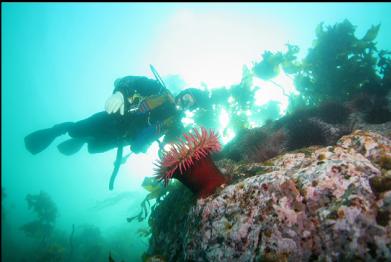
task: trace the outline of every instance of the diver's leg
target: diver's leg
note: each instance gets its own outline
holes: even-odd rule
[[[66,133],[73,127],[75,123],[73,122],[62,122],[64,123],[57,124],[52,127],[52,128],[57,134],[62,135]]]
[[[101,153],[118,147],[120,139],[123,135],[124,131],[124,126],[121,122],[120,116],[115,114],[109,114],[104,111],[95,114],[88,118],[77,122],[69,131],[68,134],[74,139],[84,139],[84,142],[88,142],[88,153]],[[78,144],[76,143],[68,143],[71,144]],[[70,151],[73,153],[75,151]]]
[[[102,141],[109,140],[111,145],[112,139],[120,136],[121,129],[118,126],[118,115],[110,115],[104,111],[95,114],[88,118],[74,123],[72,122],[66,122],[58,124],[50,128],[39,130],[32,133],[24,138],[26,149],[33,154],[37,154],[45,149],[53,142],[55,138],[68,132],[69,135],[72,139],[67,140],[58,145],[60,152],[66,155],[70,155],[76,153],[82,146],[86,142],[92,139],[97,139],[97,141]]]
[[[69,122],[65,122],[60,124],[59,124],[52,126],[54,127],[39,130],[32,133],[28,135],[24,138],[25,146],[28,151],[33,154],[37,154],[45,149],[53,142],[55,138],[66,133],[74,124],[75,123]]]
[[[102,153],[118,147],[119,145],[119,139],[111,138],[106,138],[104,139],[92,139],[88,141],[88,152],[92,154],[97,153]]]
[[[68,130],[68,134],[73,138],[96,138],[110,136],[114,137],[118,135],[120,131],[117,127],[118,116],[114,115],[111,115],[104,111],[102,111],[80,121],[76,122],[74,126]]]

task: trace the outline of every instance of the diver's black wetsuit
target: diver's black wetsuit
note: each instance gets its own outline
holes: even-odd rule
[[[85,139],[88,144],[88,149],[89,153],[98,153],[106,151],[117,147],[126,132],[127,128],[126,121],[122,119],[129,116],[121,116],[118,114],[109,114],[105,111],[102,111],[91,116],[87,118],[74,123],[74,124],[69,127],[68,132],[69,136],[73,138],[81,139]],[[141,129],[140,123],[138,124],[134,123],[134,126],[139,126]]]
[[[125,105],[125,113],[122,117],[118,112],[114,114],[109,114],[105,111],[97,113],[86,119],[77,122],[68,130],[68,134],[73,138],[85,138],[88,143],[88,151],[91,153],[100,153],[117,147],[121,141],[125,142],[124,140],[135,137],[137,133],[141,132],[148,125],[147,120],[144,115],[129,112],[130,107],[135,105],[139,101],[135,101],[131,104],[128,99],[137,95],[137,98],[145,97],[158,94],[161,89],[161,85],[157,81],[149,79],[145,77],[137,76],[127,76],[116,81],[113,93],[117,91],[121,92],[124,98]]]
[[[50,129],[45,129],[45,135],[49,134],[49,140],[41,139],[48,145],[39,145],[42,134],[38,140],[35,134],[44,130],[36,131],[25,138],[25,143],[28,150],[34,154],[38,153],[44,149],[58,136],[62,134],[68,133],[71,138],[79,143],[80,147],[86,142],[88,143],[88,151],[91,153],[98,153],[117,148],[120,144],[125,145],[131,145],[132,151],[136,153],[143,152],[148,148],[150,144],[165,133],[169,139],[180,135],[183,129],[180,119],[180,115],[170,93],[156,81],[142,76],[127,76],[115,81],[115,87],[113,93],[118,91],[122,93],[124,98],[124,106],[125,112],[123,116],[118,113],[113,114],[109,114],[105,111],[99,112],[87,118],[77,122],[72,123],[68,122],[57,125]],[[72,149],[72,153],[65,154],[71,154],[77,151]],[[60,143],[59,148],[62,152]]]

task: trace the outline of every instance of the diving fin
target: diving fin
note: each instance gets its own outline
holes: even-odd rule
[[[28,135],[24,138],[25,146],[29,152],[35,155],[35,154],[39,153],[45,149],[53,142],[55,138],[67,132],[71,124],[74,124],[70,122],[66,122],[61,124],[56,125],[51,128],[44,129],[36,131]]]
[[[61,143],[57,146],[58,150],[63,154],[68,156],[77,153],[82,147],[86,141],[85,139],[73,138],[71,138]]]

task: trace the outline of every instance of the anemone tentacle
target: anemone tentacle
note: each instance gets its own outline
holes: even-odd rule
[[[215,132],[211,130],[208,132],[206,128],[201,127],[201,133],[195,128],[193,128],[194,134],[188,133],[183,134],[184,139],[180,138],[177,143],[174,143],[169,151],[163,153],[162,158],[154,165],[158,168],[155,169],[158,179],[164,180],[165,184],[167,184],[168,180],[172,178],[173,174],[177,171],[182,175],[195,164],[195,162],[207,157],[211,152],[217,152],[221,150],[221,145]]]

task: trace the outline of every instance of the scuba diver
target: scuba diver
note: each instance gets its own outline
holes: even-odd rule
[[[161,151],[165,144],[173,142],[185,131],[181,119],[184,111],[197,105],[197,98],[184,90],[175,98],[165,86],[155,69],[150,66],[157,80],[153,80],[142,76],[128,76],[115,80],[113,94],[106,100],[105,111],[99,112],[85,119],[75,122],[66,122],[57,124],[52,127],[36,131],[26,136],[24,140],[27,150],[33,154],[37,154],[45,149],[58,137],[67,133],[71,137],[57,146],[58,150],[65,155],[71,155],[77,152],[87,143],[88,153],[100,153],[117,148],[117,156],[109,188],[112,189],[115,177],[123,160],[122,154],[124,146],[129,145],[131,152],[136,153],[145,152],[154,141],[158,142]],[[158,141],[164,134],[163,142]]]

